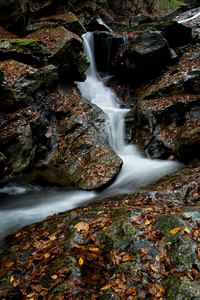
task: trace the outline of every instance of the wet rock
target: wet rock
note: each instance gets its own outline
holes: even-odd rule
[[[97,68],[100,72],[109,72],[112,67],[111,62],[114,58],[117,53],[120,46],[121,45],[125,43],[128,39],[128,37],[117,35],[113,33],[104,31],[100,31],[102,32],[95,32],[94,35],[94,49]]]
[[[129,19],[129,26],[131,27],[139,25],[146,23],[151,23],[155,21],[152,17],[146,15],[142,15],[140,14],[135,17]]]
[[[200,159],[199,158],[200,142],[199,138],[200,136],[200,121],[192,119],[185,123],[185,124],[178,134],[178,135],[175,141],[175,150],[179,159],[183,161],[188,162],[196,158]]]
[[[68,182],[70,181],[72,185],[80,189],[96,189],[106,185],[115,178],[121,168],[122,162],[120,158],[116,155],[113,152],[107,144],[107,138],[105,133],[104,120],[104,114],[97,106],[92,104],[84,98],[77,95],[76,91],[64,90],[59,90],[48,95],[42,102],[46,104],[45,112],[50,121],[53,120],[58,123],[56,131],[58,135],[56,143],[57,149],[48,160],[48,165],[57,169],[60,174],[60,180],[56,179],[54,183],[68,186]]]
[[[157,296],[169,299],[183,299],[183,293],[186,293],[188,299],[193,299],[197,291],[200,265],[197,252],[199,248],[195,242],[198,238],[199,222],[199,207],[192,207],[180,204],[178,208],[176,201],[169,194],[162,198],[162,194],[156,190],[154,195],[144,191],[133,195],[115,196],[66,212],[48,217],[44,221],[27,226],[20,231],[6,238],[6,249],[1,251],[1,262],[0,270],[1,282],[0,287],[3,297],[20,297],[33,291],[36,297],[42,292],[46,297],[52,294],[52,299],[66,295],[72,297],[90,298],[95,295],[103,299],[121,299],[122,295],[136,296],[140,298]],[[51,289],[57,279],[56,288],[53,295]],[[27,267],[31,257],[33,269]],[[31,290],[26,286],[31,280]],[[20,252],[21,262],[16,259]],[[40,277],[36,276],[40,270]],[[35,236],[39,236],[36,241]]]
[[[4,154],[7,159],[6,164],[6,174],[1,173],[1,178],[5,175],[20,173],[27,170],[33,162],[42,158],[46,155],[48,142],[48,139],[45,135],[47,128],[47,122],[44,118],[42,114],[34,107],[30,107],[23,109],[19,110],[15,113],[5,114],[7,113],[1,113],[0,120],[1,120],[0,133],[0,151]]]
[[[81,39],[78,36],[67,30],[61,26],[54,28],[44,28],[37,31],[31,34],[26,37],[28,39],[38,39],[46,42],[48,48],[52,53],[48,60],[48,63],[52,64],[58,67],[59,73],[59,78],[72,82],[75,80],[84,81],[85,79],[85,72],[89,65],[88,59],[86,57],[82,52],[83,48],[83,44]]]
[[[33,95],[34,95],[36,91],[42,83],[42,78],[41,74],[38,69],[36,69],[28,65],[20,63],[16,61],[12,60],[8,60],[0,63],[1,70],[2,70],[6,79],[6,85],[1,94],[0,99],[0,106],[3,111],[11,109],[12,110],[19,108],[19,107],[28,105],[34,103]]]
[[[103,31],[112,32],[111,28],[108,27],[110,26],[106,25],[106,23],[99,17],[96,18],[90,22],[87,26],[87,31],[92,31],[90,32],[97,31]]]
[[[147,32],[137,36],[135,40],[127,42],[124,46],[121,46],[119,51],[113,63],[115,68],[116,73],[122,78],[130,82],[135,82],[133,81],[146,78],[150,79],[158,73],[165,67],[170,63],[171,56],[167,41],[163,37],[159,32],[155,32]]]
[[[179,23],[176,21],[167,21],[169,22],[152,23],[148,24],[144,24],[135,26],[128,29],[127,32],[132,32],[147,31],[151,30],[152,31],[160,31],[162,35],[168,42],[170,47],[179,47],[188,44],[192,39],[192,30],[191,28]]]
[[[31,65],[38,65],[36,66],[42,65],[47,61],[47,57],[51,55],[51,52],[45,46],[42,41],[31,40],[17,39],[8,39],[4,40],[0,40],[0,50],[1,60],[6,60],[11,59],[15,60]]]

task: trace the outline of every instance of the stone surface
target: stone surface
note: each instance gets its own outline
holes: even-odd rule
[[[17,109],[17,108],[31,104],[35,103],[34,102],[33,96],[40,86],[42,84],[43,80],[42,76],[39,70],[32,67],[28,65],[12,60],[8,60],[0,62],[0,67],[3,72],[6,79],[6,85],[1,93],[0,100],[0,104],[1,110],[5,110],[5,111]]]
[[[104,116],[102,111],[83,97],[78,96],[76,92],[64,90],[58,91],[48,95],[43,101],[47,106],[49,120],[53,120],[57,119],[59,123],[56,127],[57,135],[57,148],[54,154],[48,161],[48,165],[53,166],[62,174],[57,182],[55,182],[64,185],[63,178],[71,182],[71,184],[80,189],[96,189],[108,184],[109,182],[113,180],[119,171],[122,164],[121,160],[109,147],[106,141],[107,140],[104,125]]]
[[[119,51],[116,56],[113,63],[115,68],[115,72],[119,75],[121,79],[124,79],[130,82],[134,82],[134,80],[142,80],[151,78],[161,71],[165,67],[170,63],[171,56],[167,41],[163,37],[159,32],[150,31],[138,35],[134,40],[128,42],[124,45],[120,47]]]
[[[37,66],[45,64],[47,60],[48,56],[50,56],[51,52],[46,48],[42,41],[31,40],[17,39],[2,39],[4,40],[0,40],[0,50],[1,60],[6,60],[11,59],[19,61],[23,63],[29,64],[32,65],[37,65]]]
[[[44,28],[37,31],[31,34],[26,37],[28,39],[32,39],[41,40],[47,43],[47,47],[52,53],[47,62],[54,65],[59,68],[58,69],[59,74],[59,78],[62,79],[73,82],[75,80],[81,81],[85,80],[85,74],[84,74],[87,69],[89,65],[88,59],[86,57],[82,52],[83,48],[83,44],[81,39],[78,36],[67,30],[62,26],[54,28]]]

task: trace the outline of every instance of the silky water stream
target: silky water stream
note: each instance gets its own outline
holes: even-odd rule
[[[24,226],[44,219],[49,215],[71,209],[90,201],[109,194],[122,193],[134,191],[135,187],[159,178],[167,174],[171,173],[180,168],[180,164],[173,161],[153,160],[142,157],[136,146],[125,144],[125,126],[124,117],[128,110],[120,108],[119,102],[114,92],[111,88],[106,87],[96,69],[94,54],[94,42],[92,33],[87,33],[83,35],[85,53],[90,61],[90,66],[86,72],[87,78],[85,82],[76,82],[78,88],[83,96],[100,107],[104,111],[109,143],[114,150],[123,160],[123,166],[116,180],[112,185],[102,192],[97,194],[95,191],[68,191],[53,187],[47,188],[25,184],[23,185],[10,184],[0,190],[0,241],[7,235],[14,232]]]

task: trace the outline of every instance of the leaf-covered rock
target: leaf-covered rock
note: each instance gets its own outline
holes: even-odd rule
[[[48,59],[48,63],[55,65],[58,69],[60,78],[71,82],[75,80],[83,81],[85,78],[85,74],[84,74],[87,69],[89,65],[88,59],[86,57],[82,52],[83,48],[83,44],[81,39],[78,36],[67,30],[62,26],[54,28],[44,28],[37,31],[31,34],[26,37],[28,39],[33,39],[40,40],[46,42],[47,48],[53,53]]]

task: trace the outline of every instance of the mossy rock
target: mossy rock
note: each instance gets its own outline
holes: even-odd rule
[[[150,23],[134,26],[126,30],[128,32],[134,32],[139,31],[150,30],[161,31],[163,36],[168,42],[171,47],[175,47],[182,46],[191,42],[192,38],[192,30],[191,28],[179,23],[175,21],[166,21],[168,22],[154,23]]]
[[[14,59],[24,63],[40,65],[44,64],[46,58],[51,55],[51,51],[47,48],[43,42],[39,40],[27,39],[11,39],[5,40],[1,39],[0,42],[0,52],[2,59],[3,60],[10,59]]]

